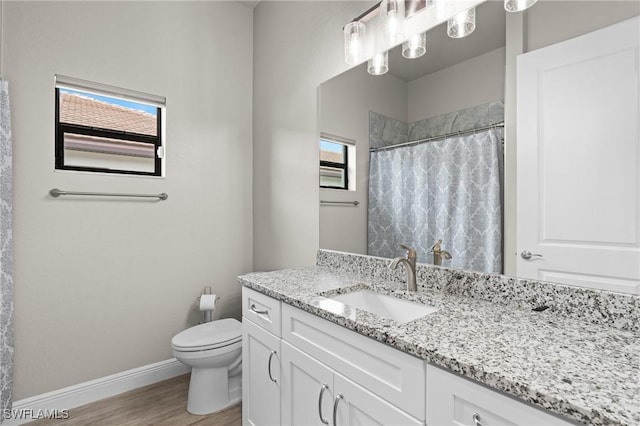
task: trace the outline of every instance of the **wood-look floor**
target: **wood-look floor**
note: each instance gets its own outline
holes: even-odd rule
[[[99,401],[71,409],[69,419],[61,420],[40,420],[27,424],[38,426],[74,426],[97,425],[113,426],[164,425],[186,426],[191,425],[241,426],[241,405],[239,404],[213,414],[204,416],[192,415],[186,411],[186,407],[189,379],[189,375],[184,375],[127,392]]]

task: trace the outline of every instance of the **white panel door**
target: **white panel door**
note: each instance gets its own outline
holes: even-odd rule
[[[281,404],[282,424],[295,426],[302,425],[310,426],[328,424],[331,420],[333,397],[333,371],[309,356],[283,341],[282,346],[282,396]]]
[[[517,68],[517,276],[608,290],[640,294],[640,159],[639,140],[640,88],[639,71],[640,19],[637,17],[586,35],[518,56]]]
[[[242,405],[243,417],[243,426],[271,426],[280,424],[280,384],[281,380],[280,367],[280,339],[245,318],[243,318],[243,357],[242,361],[243,371],[243,401]]]

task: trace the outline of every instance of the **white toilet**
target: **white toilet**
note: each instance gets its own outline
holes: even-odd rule
[[[240,321],[230,318],[213,321],[198,325],[185,330],[174,336],[171,342],[174,356],[182,363],[192,368],[188,396],[187,411],[198,415],[209,414],[220,410],[241,400],[242,325]]]

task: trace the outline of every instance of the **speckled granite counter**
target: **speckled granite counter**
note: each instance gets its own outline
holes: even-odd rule
[[[381,342],[568,418],[585,424],[609,424],[640,425],[640,334],[605,325],[586,322],[550,309],[542,312],[534,312],[519,305],[511,306],[470,297],[436,292],[422,288],[418,293],[406,293],[404,284],[389,279],[336,270],[325,266],[317,266],[308,268],[249,274],[240,277],[240,282],[245,286],[336,323]],[[358,309],[326,303],[326,296],[352,291],[359,288],[370,288],[378,292],[438,306],[438,312],[408,323],[400,324]]]

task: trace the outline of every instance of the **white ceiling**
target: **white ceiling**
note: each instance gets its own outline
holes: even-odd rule
[[[418,78],[496,49],[505,46],[505,11],[501,1],[487,1],[476,8],[476,29],[472,34],[461,39],[452,39],[446,35],[446,22],[430,30],[427,34],[427,49],[424,56],[414,59],[402,58],[400,45],[389,52],[389,73],[407,82],[412,81]]]

